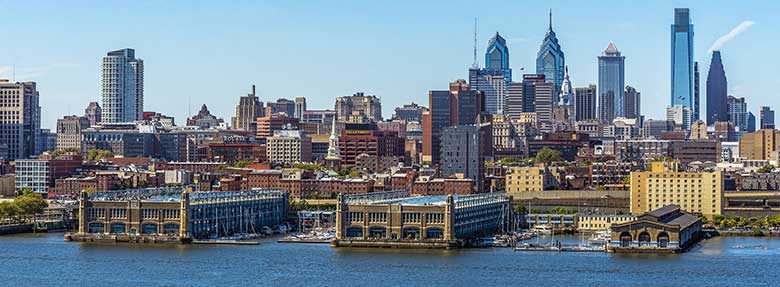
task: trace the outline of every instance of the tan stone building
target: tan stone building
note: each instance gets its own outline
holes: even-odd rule
[[[526,166],[522,167],[511,167],[507,172],[505,178],[506,193],[532,192],[537,191],[542,191],[546,188],[553,187],[555,186],[555,177],[550,170],[550,169],[544,166]]]
[[[780,152],[780,131],[772,129],[763,129],[752,133],[743,134],[740,138],[739,143],[739,154],[741,158],[751,160],[777,160]]]
[[[590,232],[605,231],[610,230],[611,224],[619,224],[631,221],[636,220],[637,217],[632,215],[598,214],[592,214],[590,215],[579,215],[577,222],[577,231],[582,232]]]
[[[81,134],[82,130],[90,127],[89,118],[72,115],[74,116],[67,116],[57,120],[57,125],[56,129],[57,137],[57,141],[56,148],[60,150],[71,148],[81,150],[81,143],[82,139]]]
[[[681,172],[676,161],[667,162],[657,161],[652,163],[649,171],[631,173],[630,194],[630,210],[631,214],[637,215],[672,204],[677,205],[685,212],[698,213],[710,218],[714,215],[722,214],[723,180],[722,171],[704,172]]]

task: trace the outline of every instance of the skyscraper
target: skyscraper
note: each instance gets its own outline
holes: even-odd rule
[[[22,82],[12,83],[5,79],[0,79],[0,102],[3,103],[0,107],[0,114],[5,115],[0,118],[0,158],[11,160],[27,158],[36,154],[36,148],[40,139],[40,117],[39,94],[37,90],[37,86],[35,82]]]
[[[707,102],[707,117],[706,121],[708,125],[712,125],[718,121],[728,121],[730,113],[727,109],[727,80],[721,58],[720,51],[713,51],[707,78],[707,88],[706,92]]]
[[[727,98],[727,113],[728,117],[727,120],[734,123],[736,127],[738,127],[740,132],[746,132],[749,128],[749,114],[747,110],[747,104],[744,97],[738,98],[729,95]]]
[[[694,105],[693,109],[692,114],[694,121],[700,119],[700,79],[699,66],[698,61],[694,61]]]
[[[495,36],[489,40],[485,56],[485,69],[490,70],[501,70],[504,74],[504,78],[507,84],[511,82],[512,76],[511,68],[509,68],[509,51],[504,38],[500,36],[498,32],[496,32]]]
[[[693,39],[694,33],[688,8],[676,8],[674,11],[674,23],[671,27],[671,106],[681,105],[689,108],[693,108],[694,86],[693,80],[694,72],[694,60]]]
[[[144,71],[143,60],[136,58],[134,49],[128,48],[109,52],[102,58],[102,94],[103,122],[111,123],[126,122],[130,122],[142,119],[144,100]]]
[[[506,114],[513,120],[519,120],[522,113],[535,113],[537,127],[542,131],[550,131],[552,128],[552,123],[554,99],[554,83],[545,81],[545,75],[541,74],[524,74],[522,82],[512,82],[509,86],[509,92],[507,96],[507,110]]]
[[[760,128],[763,129],[774,129],[775,127],[774,120],[775,116],[774,115],[774,111],[767,106],[761,106],[760,111]]]
[[[680,105],[674,106],[668,106],[666,110],[667,120],[674,121],[675,125],[681,129],[688,130],[691,125],[691,111],[689,107]]]
[[[574,114],[575,116],[575,121],[580,121],[593,120],[597,118],[596,109],[596,100],[597,86],[592,84],[587,87],[579,88],[575,88],[574,104],[575,108]]]
[[[472,91],[481,91],[484,95],[484,111],[493,114],[505,114],[505,95],[507,87],[506,75],[503,70],[496,70],[473,68],[469,68],[469,85]]]
[[[537,54],[536,63],[536,74],[544,74],[546,81],[554,83],[554,103],[557,103],[557,96],[563,83],[565,66],[565,57],[552,26],[552,13],[550,10],[548,32],[547,32],[539,50]]]
[[[598,58],[599,68],[599,72],[598,76],[599,80],[599,100],[599,120],[606,122],[610,122],[617,117],[626,117],[624,109],[625,105],[624,89],[625,85],[625,72],[624,63],[625,57],[623,57],[616,47],[613,42],[609,42],[608,46]]]
[[[450,125],[458,125],[473,124],[477,122],[478,115],[482,112],[482,92],[471,90],[469,86],[464,79],[459,79],[449,84],[449,90],[451,94],[450,111]]]
[[[246,96],[240,97],[239,103],[236,107],[236,112],[235,117],[232,118],[232,128],[242,130],[253,132],[257,131],[257,118],[264,115],[263,103],[256,97],[256,92],[255,85],[252,85],[252,92]]]
[[[449,90],[429,91],[429,110],[427,115],[423,115],[430,118],[423,121],[429,120],[430,124],[430,128],[424,125],[423,146],[424,156],[432,163],[438,163],[440,158],[441,138],[441,133],[443,129],[452,125],[450,114],[451,112],[451,103],[453,99],[452,95]]]
[[[624,112],[623,116],[626,118],[634,118],[639,119],[641,116],[641,93],[634,88],[630,86],[626,86],[624,93],[625,100],[624,101]]]
[[[335,107],[338,121],[343,122],[356,122],[349,119],[352,117],[364,117],[366,121],[377,122],[382,121],[382,117],[381,102],[380,98],[374,95],[366,95],[362,92],[358,92],[350,96],[338,97],[336,98]]]

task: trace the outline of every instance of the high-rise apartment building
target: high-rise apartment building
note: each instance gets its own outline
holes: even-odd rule
[[[574,113],[576,121],[582,121],[598,119],[597,118],[596,110],[597,106],[597,86],[592,84],[587,87],[579,88],[575,88],[574,103]]]
[[[707,98],[707,117],[706,121],[708,125],[711,125],[718,121],[728,121],[731,113],[728,108],[727,90],[727,80],[721,58],[720,51],[713,51],[707,78],[707,88],[706,92]]]
[[[617,117],[626,117],[625,112],[625,99],[624,95],[625,79],[625,70],[624,65],[625,59],[616,47],[613,42],[610,42],[602,55],[598,57],[599,68],[599,72],[598,76],[599,80],[599,109],[599,119],[604,122],[610,122]]]
[[[476,123],[478,117],[483,110],[483,92],[479,91],[471,90],[469,84],[467,84],[465,80],[459,79],[449,84],[449,90],[452,96],[450,103],[450,125],[463,125]]]
[[[727,98],[727,103],[726,108],[728,117],[727,118],[728,121],[733,122],[740,132],[748,131],[749,125],[749,113],[747,109],[747,104],[744,97],[739,98],[729,95]]]
[[[423,153],[424,161],[429,161],[432,163],[438,163],[440,158],[441,140],[441,133],[443,129],[452,125],[452,118],[450,117],[452,106],[453,97],[450,91],[429,91],[429,111],[423,114]]]
[[[693,26],[688,8],[676,8],[674,11],[674,24],[671,25],[671,99],[670,106],[685,106],[690,110],[694,105],[693,101],[694,93],[694,53],[693,42],[694,31]]]
[[[484,163],[486,159],[492,156],[492,142],[491,129],[490,125],[476,124],[470,125],[458,125],[445,128],[442,132],[441,153],[441,168],[443,175],[461,175],[465,178],[472,179],[476,183],[478,190],[482,190],[483,182],[482,180],[485,168]]]
[[[0,112],[3,116],[0,119],[0,152],[0,158],[11,160],[27,158],[36,154],[36,149],[40,136],[40,118],[39,93],[35,82],[22,82],[12,83],[5,79],[0,79],[0,104]]]
[[[128,48],[109,52],[102,58],[102,118],[103,122],[112,123],[131,122],[142,119],[143,115],[144,97],[144,61],[135,57],[135,50]]]
[[[257,127],[256,122],[258,117],[264,116],[264,111],[263,104],[256,95],[255,85],[252,85],[252,92],[245,96],[240,97],[239,103],[236,107],[235,117],[232,118],[232,128],[247,131],[256,131]]]
[[[507,111],[505,109],[507,88],[506,73],[502,70],[494,70],[474,68],[469,68],[469,86],[472,90],[482,92],[484,99],[484,111],[491,114],[503,114]]]
[[[550,11],[549,20],[549,25],[548,30],[537,54],[536,61],[536,74],[541,74],[545,75],[545,80],[554,83],[553,91],[554,97],[553,102],[557,104],[557,96],[560,92],[561,85],[564,79],[565,61],[565,57],[552,26],[552,14]]]
[[[266,142],[267,152],[267,158],[270,163],[285,164],[291,164],[305,162],[311,162],[312,158],[312,143],[311,138],[306,136],[303,131],[297,130],[277,130],[272,137],[268,137]]]
[[[402,120],[408,122],[422,122],[422,113],[428,109],[415,103],[410,104],[406,104],[400,107],[396,107],[393,117],[394,121],[395,119]]]

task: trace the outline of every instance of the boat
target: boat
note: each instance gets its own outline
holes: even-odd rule
[[[535,225],[534,227],[533,225],[532,231],[538,234],[548,235],[552,234],[552,231],[548,226],[544,225]]]

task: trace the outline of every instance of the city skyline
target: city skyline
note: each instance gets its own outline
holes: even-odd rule
[[[729,94],[747,99],[754,115],[762,105],[773,106],[769,86],[777,82],[770,73],[773,61],[755,60],[763,47],[750,47],[751,39],[770,37],[771,20],[761,13],[751,13],[753,18],[740,17],[738,13],[715,21],[708,19],[719,10],[692,2],[683,2],[652,6],[649,11],[628,21],[608,22],[615,27],[614,32],[594,29],[606,22],[597,19],[589,23],[577,20],[589,15],[608,3],[599,3],[585,7],[572,7],[561,2],[529,7],[528,17],[513,19],[509,17],[483,17],[459,12],[444,24],[422,16],[441,5],[424,4],[404,16],[413,23],[386,24],[387,19],[370,17],[374,15],[400,12],[403,4],[383,12],[359,4],[327,7],[319,20],[329,23],[320,30],[315,24],[305,23],[290,26],[288,22],[313,12],[293,4],[246,4],[242,13],[268,14],[267,27],[243,20],[226,20],[226,9],[238,8],[239,3],[216,8],[206,4],[184,8],[167,21],[154,12],[115,15],[118,23],[139,19],[147,20],[116,35],[103,35],[95,23],[105,17],[100,11],[112,8],[106,5],[61,7],[53,3],[19,6],[5,3],[0,6],[14,13],[36,8],[45,16],[60,9],[92,9],[79,21],[52,27],[54,20],[33,25],[21,18],[11,17],[7,29],[37,36],[31,41],[61,41],[60,53],[47,51],[44,45],[27,49],[8,47],[0,48],[0,53],[10,56],[0,60],[0,77],[12,78],[15,70],[16,81],[36,80],[41,95],[42,127],[53,128],[58,117],[80,113],[89,102],[100,101],[100,58],[108,51],[126,48],[135,48],[146,62],[145,91],[145,109],[176,117],[181,122],[196,113],[201,104],[207,104],[216,116],[228,118],[232,115],[239,97],[251,83],[258,85],[258,97],[265,102],[282,98],[307,97],[309,107],[314,109],[333,108],[333,98],[361,91],[383,98],[383,116],[388,118],[394,107],[413,102],[424,104],[429,90],[442,89],[447,83],[468,77],[467,71],[472,61],[474,16],[478,18],[477,34],[478,51],[485,51],[488,38],[497,31],[506,37],[508,47],[513,51],[509,66],[521,74],[533,70],[536,53],[548,27],[548,11],[552,9],[555,32],[567,57],[570,75],[575,89],[598,81],[595,60],[606,42],[612,40],[630,57],[626,63],[626,84],[634,86],[648,98],[669,97],[669,25],[674,21],[671,11],[678,7],[689,7],[696,27],[694,54],[702,67],[709,67],[709,50],[711,42],[732,55],[724,59],[724,65],[728,66]],[[647,118],[662,119],[666,103],[647,102],[642,111]],[[746,21],[758,24],[724,44],[719,38]],[[195,20],[210,9],[217,9],[208,18],[220,23],[199,33]],[[83,32],[82,42],[65,41],[53,32],[69,29]],[[171,32],[144,29],[161,22],[168,22]],[[343,13],[360,16],[346,21],[330,21]],[[419,68],[399,76],[397,72],[416,62]],[[383,37],[390,34],[405,40],[391,45]],[[290,90],[293,79],[309,81],[311,85],[295,85],[298,89]],[[343,67],[342,76],[327,76],[334,67]],[[642,10],[643,3],[614,9]],[[363,47],[350,47],[349,38],[362,41]],[[421,40],[446,38],[447,45]],[[318,41],[330,44],[310,47],[306,43]],[[643,41],[633,31],[641,26]],[[479,3],[464,3],[461,8],[475,6]],[[288,32],[298,32],[299,37],[288,37]],[[301,77],[302,70],[313,77]],[[745,7],[734,7],[735,11],[744,11]],[[213,85],[193,84],[212,81]],[[517,4],[506,3],[507,9]],[[280,53],[290,57],[274,57]],[[266,45],[270,42],[286,45]],[[290,59],[294,54],[302,59]]]

